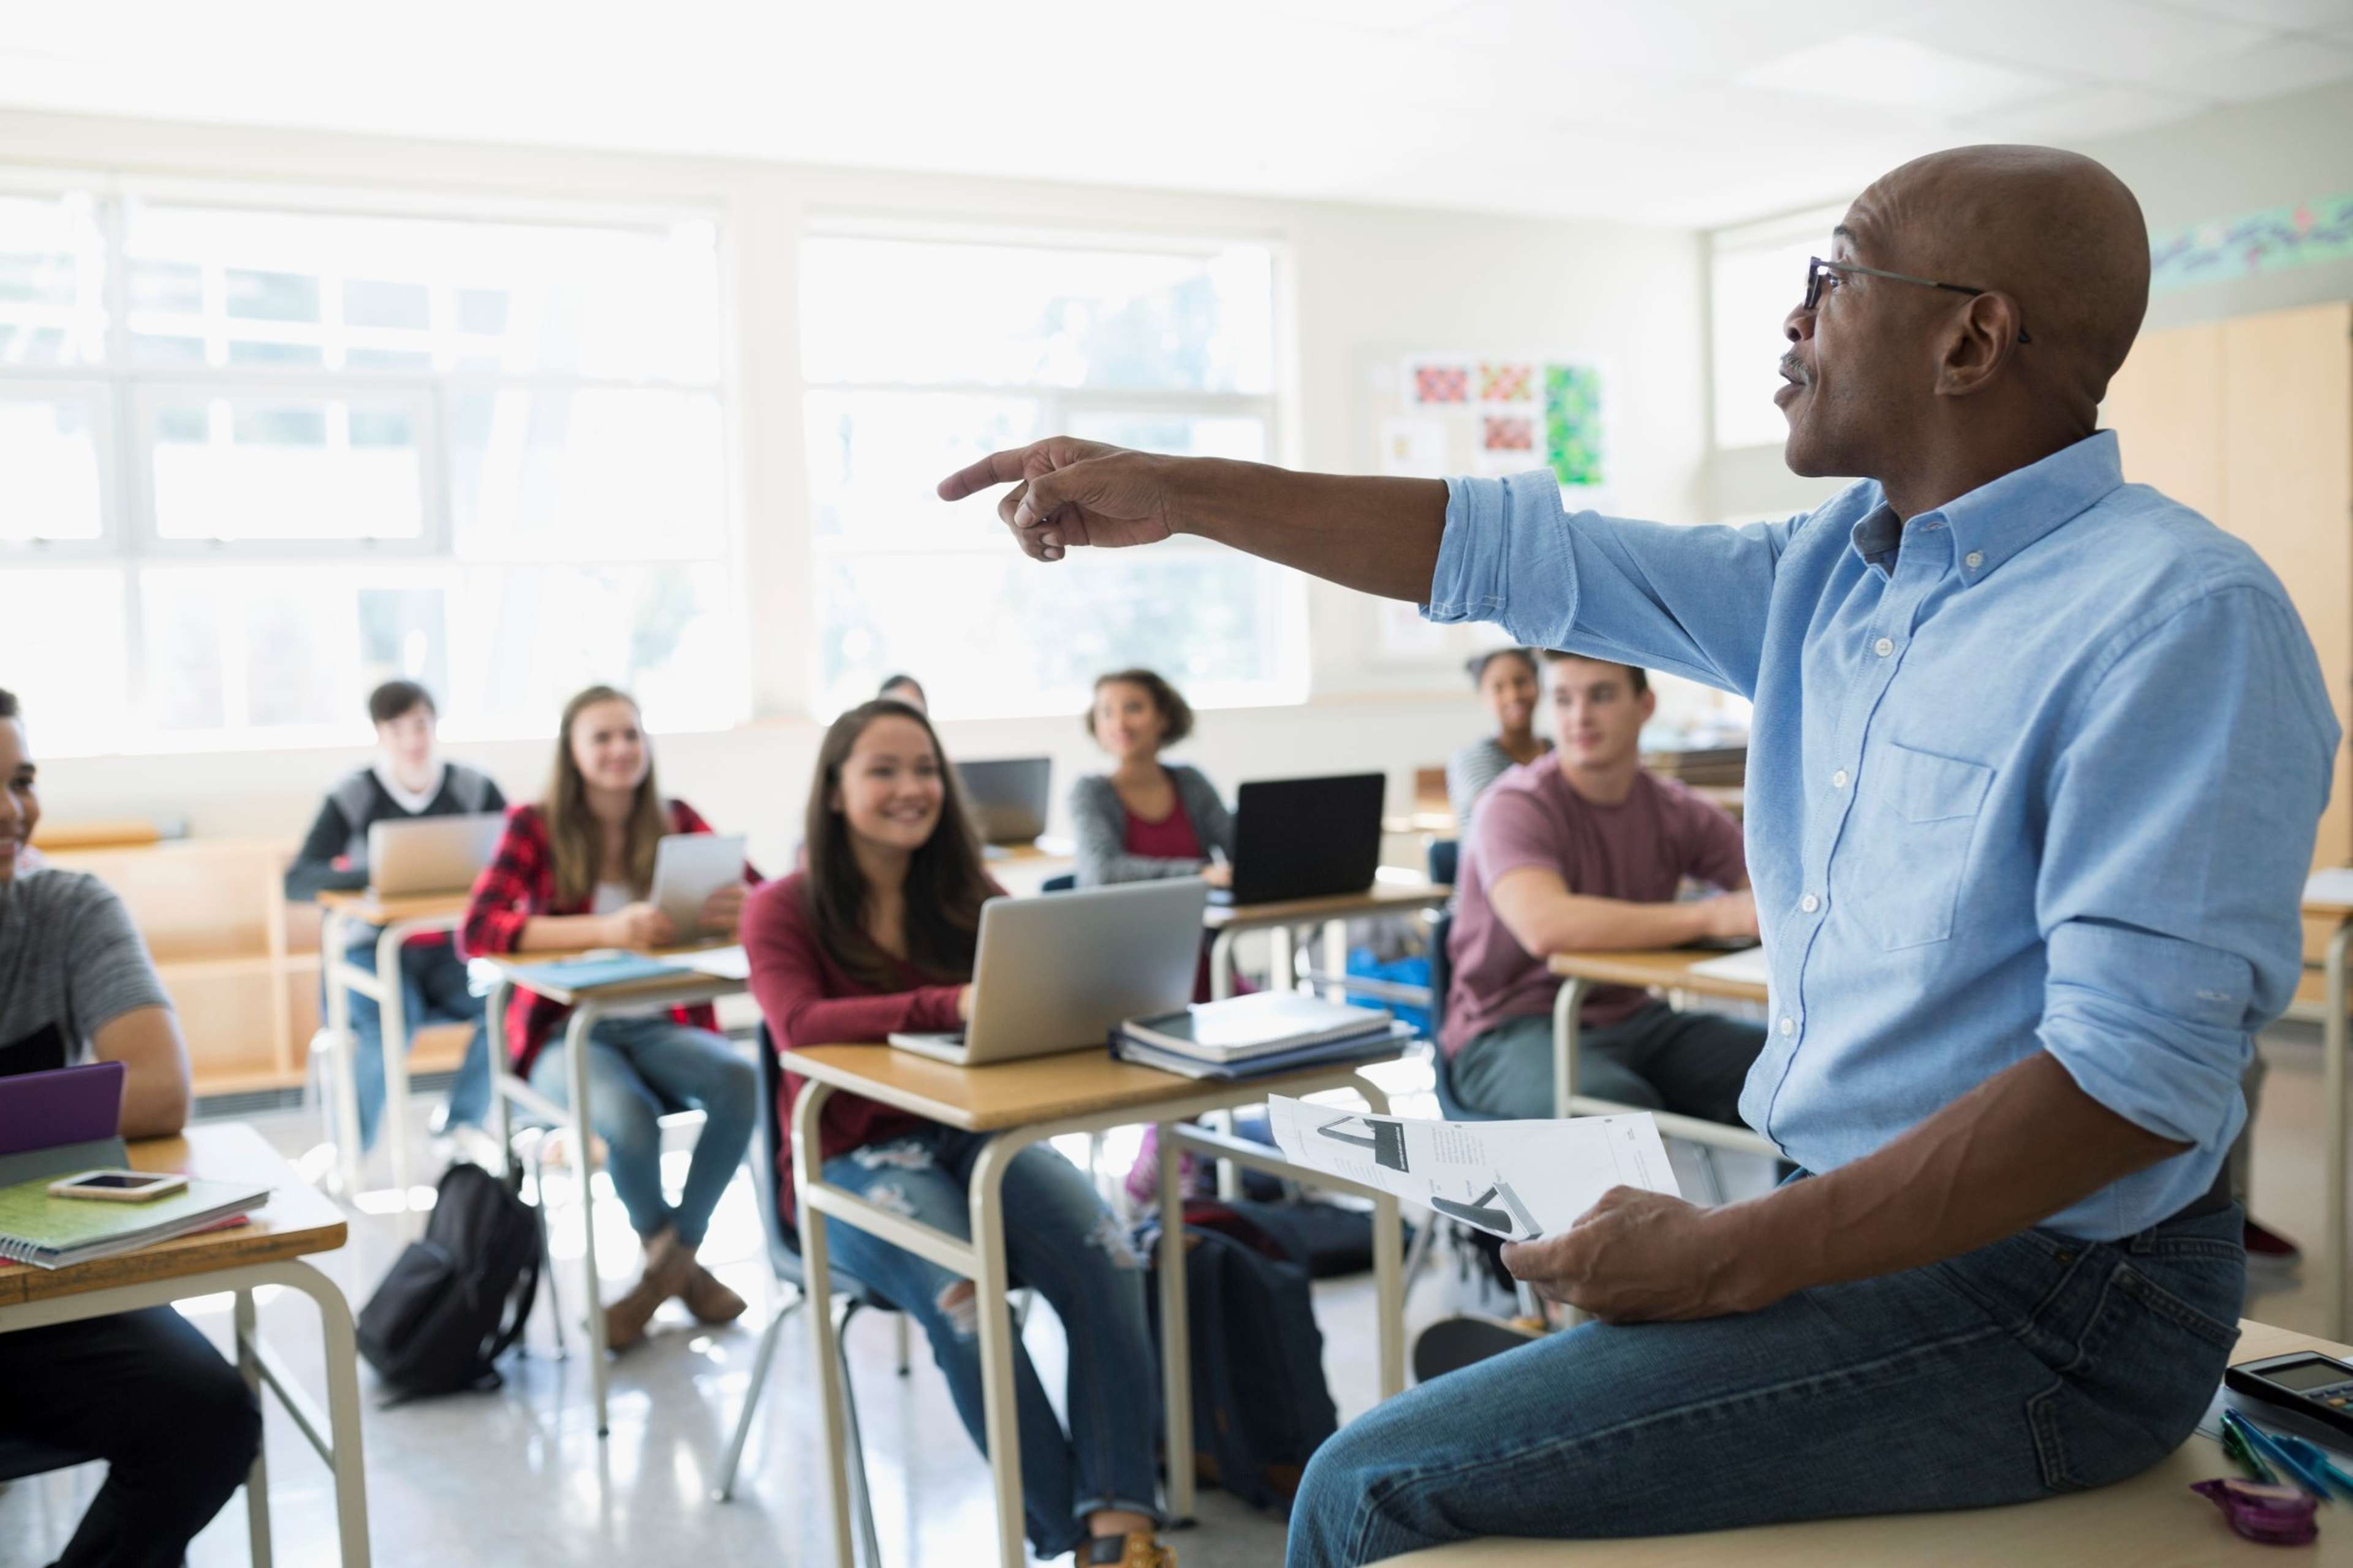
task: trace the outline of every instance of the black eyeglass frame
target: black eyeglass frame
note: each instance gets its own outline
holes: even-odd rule
[[[1905,282],[1973,297],[1997,292],[1991,289],[1922,278],[1851,263],[1831,261],[1816,257],[1810,257],[1803,307],[1810,314],[1818,309],[1822,276],[1825,272],[1853,273]],[[2024,326],[2021,311],[2016,342],[2022,346],[2033,342]]]

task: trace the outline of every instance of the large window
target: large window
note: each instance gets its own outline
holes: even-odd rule
[[[1298,581],[1245,556],[1182,540],[1147,552],[1078,552],[1049,570],[1030,563],[1005,541],[992,496],[945,507],[932,493],[937,478],[990,451],[1059,432],[1164,453],[1270,458],[1277,444],[1275,254],[1265,245],[1139,238],[1046,239],[840,229],[813,235],[803,243],[801,321],[812,520],[817,548],[818,705],[831,712],[868,698],[886,673],[907,669],[923,680],[935,709],[959,718],[1078,710],[1096,673],[1134,663],[1160,668],[1200,704],[1236,705],[1296,700],[1304,693],[1304,619]]]
[[[743,715],[745,688],[729,514],[716,222],[700,212],[537,222],[343,209],[332,200],[264,207],[234,194],[63,179],[0,190],[0,683],[27,696],[48,752],[282,743],[364,732],[364,692],[396,674],[426,680],[441,697],[446,727],[460,736],[546,732],[567,692],[595,679],[632,685],[665,728],[727,725]]]

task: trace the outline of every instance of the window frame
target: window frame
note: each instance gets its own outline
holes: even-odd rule
[[[722,200],[663,203],[497,196],[478,193],[153,175],[85,166],[26,165],[0,169],[0,195],[41,199],[85,193],[96,205],[105,313],[104,357],[97,363],[0,366],[0,399],[74,395],[91,404],[100,467],[99,536],[90,540],[0,540],[0,572],[53,567],[111,569],[121,575],[127,685],[121,702],[133,739],[115,749],[132,753],[256,750],[348,740],[362,731],[356,713],[349,722],[173,730],[157,721],[143,574],[199,565],[255,568],[385,564],[459,583],[472,571],[573,564],[572,558],[552,551],[502,550],[460,554],[451,487],[449,402],[463,392],[518,389],[669,391],[712,398],[718,408],[720,531],[715,553],[598,556],[577,563],[597,571],[652,570],[710,562],[740,582],[744,563],[740,375],[734,325],[733,216]],[[524,227],[659,230],[698,222],[711,227],[713,354],[709,377],[663,374],[597,374],[544,371],[143,363],[133,360],[127,215],[137,202],[311,218],[357,216]],[[201,540],[164,538],[157,515],[152,424],[164,402],[188,395],[237,399],[274,396],[398,405],[417,418],[420,525],[417,538]],[[719,607],[737,645],[748,637],[748,602],[736,593]],[[478,739],[522,738],[494,721],[480,727],[461,716],[450,733]],[[737,721],[749,716],[750,674],[738,670],[731,707]]]

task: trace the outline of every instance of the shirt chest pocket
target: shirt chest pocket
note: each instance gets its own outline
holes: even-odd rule
[[[1889,742],[1865,767],[1855,825],[1862,830],[1854,852],[1848,902],[1883,949],[1894,950],[1946,941],[1952,934],[1968,849],[1995,771],[1985,765]]]

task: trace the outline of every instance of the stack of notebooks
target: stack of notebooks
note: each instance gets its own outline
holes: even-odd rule
[[[0,1259],[52,1269],[125,1253],[194,1232],[235,1223],[268,1202],[269,1189],[233,1183],[192,1179],[178,1192],[146,1201],[121,1202],[50,1196],[47,1188],[58,1176],[50,1174],[0,1188]]]
[[[1402,1044],[1416,1037],[1414,1027],[1379,1012],[1336,1004],[1303,992],[1274,991],[1192,1005],[1180,1011],[1126,1021],[1113,1029],[1109,1045],[1113,1058],[1195,1079],[1230,1080],[1272,1075],[1304,1068],[1378,1059],[1396,1055]]]

